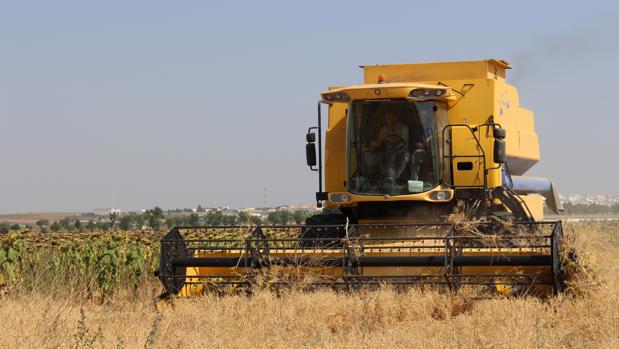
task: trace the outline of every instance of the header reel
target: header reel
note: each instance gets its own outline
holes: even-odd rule
[[[284,287],[353,289],[377,287],[386,284],[400,288],[413,286],[446,288],[456,293],[463,288],[483,288],[506,294],[550,294],[562,291],[565,287],[561,267],[562,226],[560,222],[529,222],[504,225],[495,223],[439,224],[401,224],[306,226],[174,227],[161,241],[160,267],[156,273],[169,295],[194,296],[210,291],[231,291],[250,288],[259,285],[271,288]]]

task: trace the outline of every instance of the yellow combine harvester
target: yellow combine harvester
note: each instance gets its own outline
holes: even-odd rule
[[[295,284],[299,285],[356,288],[389,284],[399,286],[418,285],[422,287],[445,286],[453,291],[480,286],[485,289],[505,294],[560,292],[564,287],[561,259],[562,229],[560,222],[542,222],[544,200],[549,208],[558,213],[562,209],[551,182],[547,179],[522,176],[541,158],[532,112],[520,107],[517,89],[506,82],[505,73],[510,67],[504,60],[364,66],[364,84],[332,88],[321,94],[316,127],[311,127],[306,136],[307,165],[318,174],[319,190],[316,194],[317,206],[325,206],[325,213],[310,217],[302,226],[176,227],[161,240],[161,262],[157,273],[168,294],[195,295],[217,288],[236,289],[259,283],[275,286]],[[323,191],[322,120],[321,111],[324,105],[328,105],[324,163],[324,187]]]

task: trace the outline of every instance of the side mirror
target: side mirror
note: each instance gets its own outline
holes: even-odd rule
[[[307,143],[306,146],[306,157],[307,165],[310,167],[316,166],[317,163],[316,148],[314,143]]]
[[[313,132],[308,132],[306,135],[306,142],[307,140],[306,149],[306,160],[307,164],[310,168],[314,166],[316,166],[317,162],[316,147],[315,148],[316,134]]]
[[[494,128],[493,131],[493,137],[495,138],[504,139],[506,136],[506,130],[502,128]]]
[[[307,143],[314,143],[316,140],[316,134],[314,132],[310,132],[306,134],[306,139]]]
[[[502,164],[506,162],[506,145],[505,140],[506,134],[506,130],[502,128],[493,128],[493,135],[495,139],[494,144],[494,162]]]
[[[494,161],[495,163],[499,163],[501,164],[506,162],[506,144],[504,139],[495,138],[494,143]]]

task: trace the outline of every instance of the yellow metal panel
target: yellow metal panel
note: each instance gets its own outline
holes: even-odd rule
[[[325,100],[325,96],[335,93],[344,92],[350,99],[355,100],[379,99],[392,98],[407,98],[414,89],[446,89],[445,93],[442,97],[433,99],[447,100],[451,101],[455,100],[455,96],[451,95],[451,88],[442,85],[414,83],[390,83],[388,84],[372,84],[356,85],[331,89],[321,94],[325,103],[344,103],[342,102],[331,102]]]
[[[518,108],[519,115],[517,116],[516,121],[518,129],[522,131],[533,132],[534,132],[534,118],[533,113],[529,110],[522,108]]]
[[[535,221],[539,221],[543,220],[544,216],[543,208],[544,198],[540,195],[519,195],[519,198],[523,200],[526,205],[531,213]]]
[[[344,184],[346,173],[346,114],[348,105],[344,103],[336,103],[329,106],[329,114],[328,127],[326,131],[325,150],[325,190],[328,192],[340,192],[345,190]]]
[[[350,197],[350,201],[344,203],[340,203],[328,201],[331,206],[354,206],[359,202],[381,202],[414,201],[441,202],[449,202],[454,195],[453,190],[444,185],[440,185],[426,192],[413,194],[391,195],[363,195],[351,193],[347,193]],[[439,191],[448,192],[448,199],[442,200],[433,199],[432,194]],[[333,194],[338,192],[329,192]]]
[[[539,143],[537,134],[534,132],[519,131],[519,138],[520,152],[518,155],[519,158],[526,159],[530,159],[532,164],[536,163],[540,158]]]
[[[493,116],[495,116],[495,121],[503,127],[506,131],[506,153],[510,170],[513,175],[522,175],[536,163],[540,160],[539,142],[534,127],[534,115],[530,110],[520,107],[519,102],[519,96],[516,88],[502,81],[495,81],[495,95]]]
[[[505,75],[505,69],[509,69],[509,65],[495,60],[483,60],[481,61],[447,62],[431,63],[405,64],[383,65],[375,65],[363,66],[364,72],[364,82],[367,84],[377,83],[378,79],[378,75],[383,74],[387,76],[389,82],[408,82],[431,81],[474,79],[504,79]]]
[[[453,173],[453,183],[455,186],[478,187],[483,187],[484,179],[483,163],[480,157],[467,157],[470,156],[477,156],[482,154],[481,150],[475,138],[468,128],[464,127],[453,127],[451,133],[452,155],[455,156],[452,163]],[[458,169],[459,162],[461,166],[466,166],[467,162],[471,164],[470,169]]]
[[[446,80],[441,82],[457,91],[468,89],[464,96],[454,93],[456,97],[455,101],[450,103],[449,114],[449,120],[451,124],[458,123],[474,124],[477,125],[487,123],[491,115],[493,115],[493,93],[494,87],[491,81],[484,80]]]

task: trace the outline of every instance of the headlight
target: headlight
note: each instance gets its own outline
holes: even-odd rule
[[[425,98],[441,97],[445,95],[447,91],[445,90],[447,89],[415,89],[417,90],[413,90],[410,94],[409,97],[416,98],[422,98],[427,99]]]
[[[430,199],[440,201],[446,201],[451,199],[452,193],[451,191],[437,191],[430,194]]]
[[[346,93],[342,92],[338,92],[334,93],[327,93],[323,94],[323,99],[326,103],[341,102],[349,102],[350,98]]]
[[[351,195],[350,195],[347,193],[330,193],[329,195],[329,199],[331,202],[338,203],[345,203],[351,201],[352,199]]]

